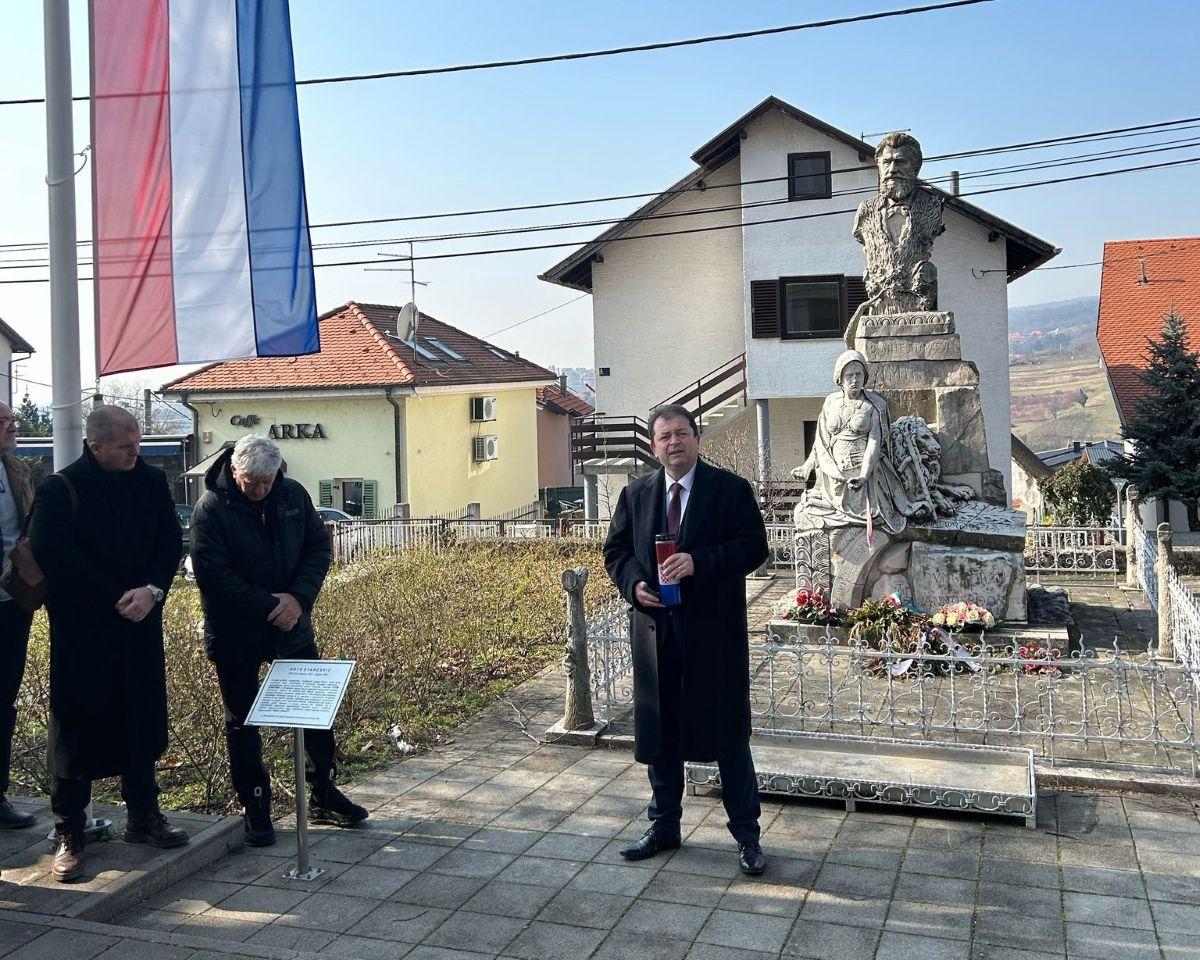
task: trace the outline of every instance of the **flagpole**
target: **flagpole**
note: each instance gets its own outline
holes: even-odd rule
[[[74,185],[75,165],[68,0],[44,0],[44,36],[45,58],[49,218],[49,263],[51,322],[52,412],[55,470],[60,469],[79,457],[83,440],[81,401],[81,375],[75,189]]]

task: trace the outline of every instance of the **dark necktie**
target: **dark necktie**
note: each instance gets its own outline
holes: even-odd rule
[[[667,533],[673,537],[678,537],[681,519],[681,495],[682,487],[679,482],[673,482],[669,489],[670,494],[667,515]]]

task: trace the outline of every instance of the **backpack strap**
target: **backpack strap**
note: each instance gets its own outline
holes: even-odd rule
[[[64,473],[58,472],[51,475],[60,479],[66,487],[68,494],[71,510],[72,525],[78,520],[79,504],[77,491],[72,481]],[[32,519],[37,499],[36,493],[34,499],[22,524],[20,532],[19,539],[27,537],[28,529]]]

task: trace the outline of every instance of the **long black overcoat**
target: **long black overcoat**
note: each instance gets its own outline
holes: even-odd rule
[[[745,576],[759,567],[769,554],[765,527],[751,486],[739,476],[699,461],[678,538],[678,550],[692,554],[696,573],[681,582],[682,603],[671,612],[643,607],[635,601],[635,584],[644,580],[653,590],[657,584],[654,537],[666,530],[664,470],[634,480],[621,492],[603,551],[607,572],[630,606],[634,686],[635,759],[652,764],[662,753],[657,640],[669,615],[684,650],[682,749],[684,760],[713,761],[750,737],[749,679]]]
[[[168,724],[161,602],[139,624],[123,619],[114,607],[126,590],[150,584],[169,591],[182,556],[182,534],[165,474],[140,459],[127,475],[114,475],[102,470],[86,447],[83,456],[60,472],[71,478],[79,502],[74,512],[66,485],[56,476],[47,477],[38,488],[30,530],[33,551],[49,582],[47,605],[50,620],[51,670],[49,756],[52,774],[75,779],[99,779],[152,765],[167,748]]]

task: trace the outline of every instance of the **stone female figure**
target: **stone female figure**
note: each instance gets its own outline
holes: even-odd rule
[[[909,500],[893,465],[890,453],[890,419],[885,398],[864,388],[868,378],[867,362],[860,352],[850,350],[843,352],[835,363],[834,378],[840,389],[826,397],[818,420],[815,444],[804,464],[792,473],[802,483],[815,474],[817,483],[803,494],[795,510],[796,527],[800,530],[861,526],[871,525],[891,534],[900,532],[916,509]]]

